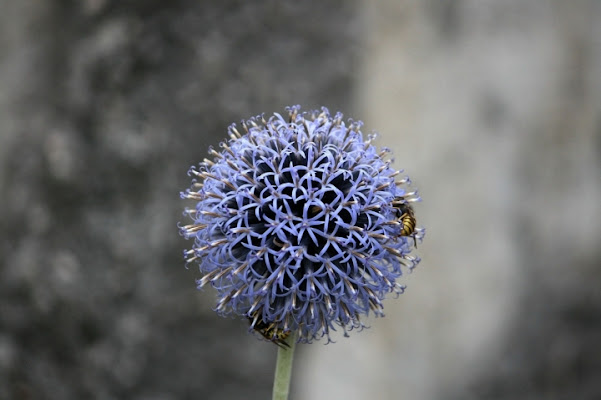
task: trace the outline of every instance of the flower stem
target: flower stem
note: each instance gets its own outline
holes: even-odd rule
[[[293,361],[293,357],[296,343],[296,332],[293,332],[285,341],[289,347],[279,346],[277,356],[276,366],[274,380],[272,400],[287,400],[288,398]]]

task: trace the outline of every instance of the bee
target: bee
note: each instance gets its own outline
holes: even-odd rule
[[[402,225],[400,236],[409,236],[413,238],[414,242],[414,246],[417,247],[416,228],[416,220],[412,206],[409,203],[404,197],[396,197],[392,203],[393,207],[396,209],[396,213],[398,220]]]
[[[252,329],[262,335],[266,340],[271,342],[282,348],[288,348],[290,347],[285,341],[288,337],[292,331],[286,331],[277,327],[275,323],[267,323],[262,320],[255,311],[253,315],[248,317],[252,327]]]

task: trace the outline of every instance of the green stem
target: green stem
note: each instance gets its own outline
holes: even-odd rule
[[[293,357],[296,343],[296,333],[292,333],[285,341],[289,347],[279,346],[277,356],[272,399],[275,400],[287,400],[288,398],[293,361]]]

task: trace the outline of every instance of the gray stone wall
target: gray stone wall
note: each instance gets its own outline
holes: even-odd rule
[[[189,245],[176,234],[183,204],[178,193],[189,185],[186,170],[222,139],[230,122],[297,103],[309,108],[323,105],[365,122],[365,131],[380,131],[379,145],[393,148],[397,167],[406,169],[425,200],[417,209],[418,222],[427,228],[426,240],[418,247],[424,261],[407,280],[408,292],[385,303],[386,318],[368,321],[372,328],[325,346],[319,343],[299,348],[292,394],[298,399],[595,399],[601,397],[601,355],[597,341],[601,331],[601,26],[601,3],[594,1],[462,1],[298,2],[84,0],[80,1],[3,1],[0,19],[0,399],[269,399],[276,347],[248,335],[246,321],[218,318],[212,311],[214,292],[194,290],[198,271],[185,269],[180,252]]]
[[[393,399],[593,399],[601,397],[601,353],[596,342],[601,332],[601,23],[601,3],[594,1],[390,1],[363,3],[362,12],[366,28],[355,103],[368,128],[382,132],[381,143],[389,144],[395,150],[397,166],[405,169],[421,191],[424,202],[417,207],[418,220],[427,228],[426,239],[420,249],[424,259],[409,279],[407,293],[386,303],[387,318],[373,321],[371,330],[324,349],[311,347],[304,370],[310,383],[300,398]]]
[[[350,108],[359,32],[353,3],[344,1],[296,2],[98,0],[76,1],[2,1],[0,16],[0,222],[2,237],[0,244],[0,399],[264,399],[270,396],[276,347],[247,334],[247,321],[219,318],[212,312],[214,293],[209,290],[200,293],[194,289],[198,271],[184,268],[183,249],[191,245],[178,236],[177,224],[185,205],[178,193],[189,186],[188,168],[206,158],[208,147],[226,138],[228,124],[264,112],[284,111],[285,105],[324,106],[346,110]]]

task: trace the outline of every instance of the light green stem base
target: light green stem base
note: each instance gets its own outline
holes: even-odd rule
[[[296,342],[296,332],[291,334],[285,341],[290,347],[279,346],[278,350],[274,380],[272,400],[287,400],[288,398],[293,360],[294,353]]]

